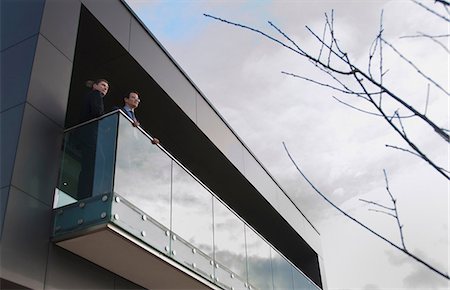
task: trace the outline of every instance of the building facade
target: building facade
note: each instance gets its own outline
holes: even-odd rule
[[[0,249],[2,289],[62,289],[67,288],[92,289],[325,289],[319,234],[276,182],[169,54],[126,4],[119,0],[1,0],[1,152]],[[110,91],[104,100],[108,109],[120,104],[123,93],[132,88],[138,90],[143,101],[138,111],[141,128],[134,128],[127,117],[119,111],[111,111],[100,118],[81,125],[77,123],[85,81],[102,77],[110,81]],[[91,160],[94,174],[93,194],[88,197],[78,198],[76,186],[83,161],[84,132],[95,126],[95,160]],[[151,144],[152,135],[162,140],[159,146]]]

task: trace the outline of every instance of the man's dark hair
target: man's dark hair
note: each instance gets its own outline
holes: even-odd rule
[[[100,82],[104,82],[108,84],[109,86],[109,82],[105,79],[98,79],[94,81],[90,80],[86,81],[85,84],[87,87],[92,88],[94,84],[99,84]]]
[[[132,91],[128,91],[124,96],[124,98],[127,98],[128,99],[131,93],[134,93],[138,95],[139,97],[139,92],[138,92],[135,90],[130,90]]]

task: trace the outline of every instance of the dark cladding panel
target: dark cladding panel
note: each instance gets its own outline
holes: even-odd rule
[[[1,69],[0,77],[1,103],[0,110],[4,111],[12,107],[25,102],[27,94],[37,42],[38,36],[36,36],[28,39],[20,43],[1,52],[0,71]]]
[[[51,205],[53,201],[53,195],[56,184],[59,167],[59,159],[62,136],[62,129],[55,124],[45,116],[30,105],[26,105],[22,124],[22,128],[16,158],[12,180],[12,184],[32,195],[46,204]]]
[[[45,36],[47,40],[48,40],[69,59],[73,60],[79,17],[81,4],[79,0],[67,0],[63,1],[59,0],[46,0],[43,17],[41,28],[41,34]]]
[[[76,289],[114,289],[114,285],[115,275],[107,270],[92,263],[55,245],[51,245],[47,268],[45,289],[65,289],[69,288]]]
[[[102,0],[80,0],[85,6],[100,22],[114,37],[127,51],[129,47],[129,43],[130,25],[131,15],[125,7],[120,1]]]
[[[38,33],[41,22],[42,14],[45,0],[2,0],[0,3],[1,42],[0,40],[1,51],[18,43]]]
[[[170,58],[169,58],[148,33],[136,20],[132,19],[130,41],[130,48],[129,52],[159,85],[184,112],[189,118],[195,122],[196,118],[196,91],[192,85],[180,71]]]
[[[38,42],[30,83],[28,94],[28,102],[30,103],[40,111],[54,121],[60,126],[64,126],[65,117],[72,70],[72,63],[65,56],[43,37],[40,36]]]
[[[3,231],[3,227],[5,215],[6,213],[6,209],[10,187],[7,186],[0,189],[0,241],[2,236]]]
[[[0,157],[1,187],[8,186],[11,182],[12,173],[14,165],[14,161],[19,137],[24,107],[26,105],[22,105],[10,109],[4,112],[0,113],[0,143],[1,153]]]
[[[3,229],[1,249],[1,261],[2,277],[6,279],[20,284],[31,289],[43,289],[47,259],[49,238],[49,232],[51,220],[51,208],[32,197],[14,187],[11,187],[8,200],[8,204]]]

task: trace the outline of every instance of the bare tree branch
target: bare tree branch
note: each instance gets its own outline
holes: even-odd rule
[[[358,108],[343,101],[339,99],[334,96],[332,96],[335,100],[344,105],[361,112],[364,113],[371,115],[377,116],[379,117],[383,117],[383,115],[375,113]],[[410,115],[412,116],[405,116],[408,117],[414,117],[414,115]]]
[[[277,30],[282,36],[290,41],[297,49],[295,49],[279,40],[253,28],[216,17],[205,14],[205,16],[218,20],[225,23],[250,30],[266,37],[288,49],[314,62],[324,68],[338,74],[346,76],[352,76],[356,82],[364,92],[364,94],[396,132],[406,141],[411,148],[415,151],[437,171],[448,180],[450,177],[438,166],[423,153],[404,133],[397,128],[378,104],[374,100],[368,91],[366,87],[361,81],[366,80],[382,90],[393,99],[401,104],[432,127],[442,138],[448,142],[450,142],[449,135],[439,127],[426,116],[417,111],[415,108],[408,104],[402,99],[394,94],[380,83],[375,80],[352,64],[346,53],[341,50],[337,42],[332,40],[338,52],[337,52],[328,45],[307,26],[306,27],[317,40],[330,50],[333,55],[334,55],[349,67],[349,71],[345,71],[339,70],[323,62],[307,53],[298,46],[295,42],[276,26],[271,22],[268,23]],[[331,31],[332,29],[331,23],[327,26]],[[330,31],[330,35],[334,35],[334,32]]]
[[[374,85],[378,87],[393,99],[401,104],[410,111],[415,114],[433,128],[435,132],[439,134],[445,141],[450,142],[450,138],[449,135],[435,124],[427,117],[419,112],[413,107],[407,103],[402,99],[378,82],[356,67],[347,59],[338,55],[338,54],[334,52],[335,55],[348,64],[351,69],[349,72],[345,73],[345,75],[354,75],[354,76],[358,73],[365,79]],[[306,27],[318,41],[321,41],[313,31]],[[358,81],[362,79],[356,78]],[[339,73],[335,70],[332,70],[337,73]]]
[[[423,8],[434,15],[441,18],[446,21],[449,22],[450,22],[450,19],[438,13],[430,8],[419,2],[415,0],[410,0],[414,3]],[[447,6],[449,5],[446,1],[442,0],[435,0],[435,2],[438,2],[442,4]]]
[[[273,23],[269,22],[270,26],[276,30],[285,40],[280,40],[256,29],[206,14],[204,15],[216,20],[255,32],[305,58],[317,68],[331,77],[337,83],[327,83],[283,71],[281,73],[294,77],[349,95],[362,98],[370,103],[376,109],[377,113],[366,111],[351,105],[333,96],[334,99],[343,104],[361,112],[382,117],[392,128],[409,146],[411,150],[389,145],[385,146],[405,151],[411,153],[425,161],[448,180],[450,179],[450,172],[436,165],[407,135],[402,119],[407,118],[418,117],[448,143],[450,143],[449,130],[439,127],[431,120],[427,116],[430,91],[430,83],[428,87],[424,113],[421,113],[399,96],[386,87],[383,80],[388,70],[384,71],[383,54],[383,44],[387,45],[401,58],[414,68],[418,74],[449,96],[450,94],[438,84],[420,70],[413,62],[408,59],[383,37],[383,13],[381,13],[380,20],[379,32],[369,50],[369,60],[367,73],[363,71],[354,64],[345,50],[341,49],[340,44],[335,35],[334,26],[334,12],[332,9],[330,17],[325,12],[325,23],[321,37],[306,25],[306,28],[319,43],[320,47],[317,54],[312,54],[304,50],[292,39]],[[291,156],[284,142],[282,143],[290,159],[302,176],[321,197],[343,214],[370,232],[424,265],[433,271],[449,280],[448,274],[440,271],[406,250],[402,227],[404,226],[400,223],[395,199],[390,191],[386,171],[384,170],[386,189],[392,200],[393,208],[388,207],[374,202],[361,200],[386,210],[374,209],[368,209],[376,212],[383,213],[396,218],[401,240],[402,246],[397,245],[371,229],[345,212],[334,204],[312,184],[299,168]],[[372,72],[373,61],[376,57],[377,50],[379,59],[379,78],[378,81]],[[392,109],[387,109],[386,103],[389,99],[402,105],[392,113]],[[428,10],[448,22],[448,18],[430,10],[426,6],[411,0],[416,4]],[[410,111],[412,115],[400,116],[399,111],[405,108]],[[443,0],[435,2],[442,3],[448,13],[448,3]],[[329,50],[326,57],[325,49]],[[352,89],[358,85],[358,89]],[[343,70],[341,65],[345,65]]]
[[[415,260],[437,274],[449,280],[450,280],[448,273],[445,273],[432,266],[432,265],[415,255],[411,253],[407,250],[399,246],[382,235],[372,229],[352,216],[342,209],[335,204],[329,199],[316,187],[314,185],[306,176],[299,167],[292,157],[284,141],[283,146],[289,158],[299,173],[314,190],[320,196],[329,204],[342,214],[375,236],[379,238],[387,243]]]
[[[394,214],[397,221],[398,226],[400,234],[402,244],[404,249],[406,250],[406,248],[404,240],[403,230],[403,225],[401,225],[400,221],[396,204],[397,202],[390,190],[388,181],[387,174],[385,169],[383,169],[383,171],[385,178],[386,185],[386,189],[388,193],[391,198],[392,202],[394,206]]]
[[[418,157],[422,159],[422,158],[423,157],[418,154],[414,152],[404,148],[398,147],[393,145],[385,144],[386,147],[395,149],[409,153]],[[450,174],[450,171],[447,170],[441,167],[439,167],[440,170],[447,173],[448,174]]]
[[[427,84],[427,94],[425,106],[424,113],[425,116],[427,113],[429,100],[430,90],[430,84]]]
[[[372,201],[370,201],[363,199],[359,199],[360,201],[370,204],[375,205],[382,208],[390,210],[395,210],[395,208],[391,208],[380,204]]]
[[[420,32],[418,32],[418,35],[404,36],[400,37],[400,39],[405,38],[427,38],[431,40],[437,44],[442,48],[449,54],[450,54],[450,50],[447,47],[447,45],[443,44],[435,38],[446,37],[446,38],[450,37],[450,35],[449,34],[443,35],[438,35],[434,36],[430,35]]]
[[[440,3],[444,5],[445,6],[450,6],[450,3],[448,1],[444,0],[435,0],[435,3]]]
[[[388,215],[394,218],[396,218],[396,217],[395,215],[388,212],[387,212],[380,210],[372,209],[368,209],[368,211],[371,211],[384,214]]]
[[[383,43],[387,44],[398,56],[414,68],[417,72],[419,74],[433,84],[447,95],[450,96],[450,93],[445,90],[445,89],[432,79],[428,76],[423,73],[416,65],[407,58],[400,52],[391,44],[384,39],[381,39]]]

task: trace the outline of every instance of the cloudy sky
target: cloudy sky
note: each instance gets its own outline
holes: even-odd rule
[[[342,48],[348,51],[350,57],[361,69],[367,69],[368,55],[371,44],[379,29],[380,12],[384,11],[384,36],[417,65],[425,73],[449,91],[449,56],[444,49],[428,38],[399,38],[421,32],[433,35],[448,34],[448,24],[412,2],[404,0],[374,0],[222,1],[180,1],[126,0],[129,4],[245,143],[255,154],[321,233],[326,278],[329,289],[448,289],[448,281],[440,277],[351,222],[325,203],[298,174],[283,149],[281,141],[285,141],[294,158],[311,181],[334,202],[394,242],[400,244],[399,234],[395,220],[386,215],[367,210],[372,207],[360,202],[360,197],[390,206],[390,200],[385,188],[383,169],[388,172],[390,189],[396,197],[400,219],[404,226],[405,241],[407,249],[446,273],[449,267],[449,211],[448,182],[424,162],[410,154],[389,148],[385,144],[406,147],[404,143],[382,119],[356,111],[339,103],[331,97],[337,97],[361,108],[370,109],[362,100],[339,94],[331,90],[279,73],[285,71],[323,81],[330,81],[312,65],[297,55],[256,34],[204,17],[205,13],[258,28],[272,35],[279,37],[266,21],[272,21],[312,55],[318,52],[318,43],[305,28],[306,24],[321,35],[324,22],[324,14],[334,9],[335,32]],[[425,108],[428,82],[384,45],[385,85],[423,112]],[[439,165],[448,169],[448,146],[427,127],[415,119],[406,119],[404,123],[407,134]],[[448,95],[431,85],[427,114],[439,126],[448,128]],[[432,7],[435,1],[422,1]],[[400,108],[401,115],[409,113]]]

